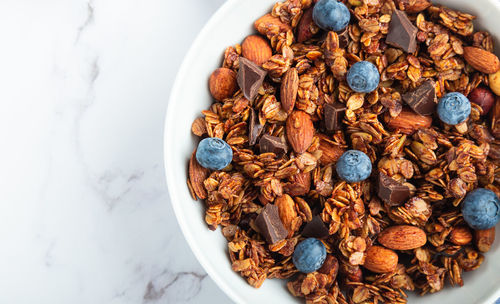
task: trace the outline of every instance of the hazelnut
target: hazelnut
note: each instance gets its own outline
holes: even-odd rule
[[[227,68],[217,68],[211,75],[209,79],[209,87],[211,95],[218,101],[221,101],[232,96],[238,87],[237,81],[237,77],[236,73],[232,70]]]
[[[489,112],[493,104],[495,99],[493,94],[488,88],[482,87],[478,87],[473,90],[472,90],[468,96],[469,101],[478,105],[482,108],[483,112],[482,114],[485,115]]]

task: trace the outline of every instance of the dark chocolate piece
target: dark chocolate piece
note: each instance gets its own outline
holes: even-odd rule
[[[436,112],[437,100],[435,89],[435,84],[433,80],[427,80],[418,87],[417,88],[402,95],[402,99],[417,113],[421,115],[430,115]]]
[[[261,138],[259,142],[260,148],[260,153],[266,153],[271,152],[276,154],[277,155],[287,153],[288,149],[287,144],[282,141],[279,137],[272,136],[268,134],[264,134]]]
[[[252,146],[256,144],[258,138],[261,134],[263,130],[264,126],[260,124],[259,118],[257,113],[256,112],[253,108],[250,108],[250,113],[248,121],[249,131],[248,129],[249,139],[249,145]]]
[[[392,206],[396,206],[400,205],[407,200],[410,196],[410,188],[396,181],[382,172],[379,172],[378,189],[378,194],[379,198],[389,205]]]
[[[255,220],[255,224],[259,230],[260,234],[264,237],[269,244],[273,244],[286,238],[288,234],[288,232],[281,221],[278,211],[278,207],[270,203],[268,203],[262,210]]]
[[[349,32],[347,26],[343,31],[337,33],[339,40],[339,47],[341,48],[345,48],[347,47],[350,40]]]
[[[317,215],[313,217],[311,221],[306,224],[302,232],[303,237],[308,237],[323,238],[329,236],[329,230],[319,215]]]
[[[341,124],[344,113],[346,109],[345,105],[341,103],[337,102],[336,102],[332,104],[328,103],[324,105],[324,121],[326,130],[331,131],[335,131],[341,129]]]
[[[242,91],[244,95],[248,100],[253,101],[257,95],[258,91],[262,84],[267,73],[266,71],[261,68],[253,62],[243,57],[239,57],[239,68],[237,76],[237,80],[238,84]]]
[[[395,10],[392,15],[391,20],[389,26],[389,30],[386,39],[386,43],[400,48],[409,53],[412,53],[416,51],[417,42],[416,41],[416,35],[418,30],[411,22],[404,11]]]

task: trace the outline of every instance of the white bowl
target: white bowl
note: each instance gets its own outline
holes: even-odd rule
[[[261,288],[255,289],[236,273],[232,271],[227,252],[227,242],[219,231],[209,231],[205,223],[203,203],[193,201],[186,185],[187,175],[187,163],[197,141],[191,133],[191,122],[213,102],[208,89],[208,78],[212,71],[220,66],[224,49],[228,46],[239,43],[249,34],[253,32],[253,22],[271,9],[276,0],[229,0],[216,12],[198,36],[186,56],[175,81],[169,103],[165,126],[165,135],[164,148],[167,182],[171,201],[183,233],[195,255],[210,276],[231,299],[238,303],[304,303],[301,299],[294,298],[287,290],[284,280],[266,280]],[[458,288],[449,287],[438,293],[421,297],[410,295],[410,303],[432,304],[455,303],[493,303],[500,295],[500,242],[498,238],[491,251],[487,253],[483,265],[477,270],[464,275],[465,286]],[[494,0],[444,0],[438,1],[452,8],[460,9],[478,16],[476,26],[488,29],[493,36],[500,37],[500,4]]]

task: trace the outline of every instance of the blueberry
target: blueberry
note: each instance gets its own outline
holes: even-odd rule
[[[380,76],[377,67],[370,62],[366,61],[360,61],[352,65],[347,74],[347,80],[349,87],[353,90],[357,92],[364,93],[368,93],[374,91],[378,87]]]
[[[196,158],[200,165],[206,168],[214,170],[220,170],[224,168],[229,165],[232,160],[233,153],[231,148],[224,140],[217,138],[206,138],[199,142],[198,147],[196,153]]]
[[[321,28],[328,31],[340,31],[346,28],[349,23],[350,19],[350,13],[347,7],[342,3],[335,0],[319,0],[315,5],[313,11],[313,19],[316,24]]]
[[[464,219],[471,228],[480,230],[492,228],[500,221],[500,200],[494,192],[490,190],[482,188],[478,188],[467,195],[464,200],[462,206],[462,214]]]
[[[301,272],[305,273],[309,273],[313,272],[317,270],[321,267],[325,260],[326,256],[326,249],[322,242],[315,238],[307,238],[299,243],[295,248],[293,255],[293,262],[296,268]]]
[[[455,125],[461,123],[467,119],[471,112],[471,108],[470,101],[463,94],[456,92],[452,92],[444,95],[440,100],[437,107],[437,112],[440,119],[445,123],[451,125]]]
[[[364,153],[358,150],[348,150],[342,154],[338,161],[336,165],[336,170],[339,177],[343,180],[350,182],[358,182],[364,180],[370,176],[372,168],[372,164],[368,156]]]

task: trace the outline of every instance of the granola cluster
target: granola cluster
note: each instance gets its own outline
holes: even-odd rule
[[[460,204],[467,193],[479,187],[490,189],[500,196],[500,102],[495,102],[489,116],[484,113],[487,108],[472,102],[472,112],[467,121],[455,126],[446,125],[435,116],[420,116],[405,105],[402,95],[429,80],[434,82],[437,99],[449,92],[459,92],[468,97],[476,89],[488,90],[492,78],[464,57],[465,47],[474,47],[489,52],[493,52],[493,41],[488,32],[473,30],[474,16],[422,0],[342,0],[351,12],[351,22],[342,33],[321,31],[311,20],[312,0],[287,0],[275,4],[270,13],[255,21],[255,28],[272,50],[261,66],[268,74],[253,100],[249,100],[240,89],[214,102],[192,125],[193,134],[200,137],[217,137],[225,140],[233,149],[233,162],[223,170],[211,171],[200,166],[193,155],[190,160],[188,185],[194,198],[202,199],[206,207],[205,220],[212,231],[220,226],[227,241],[231,267],[257,289],[268,278],[288,279],[288,289],[293,296],[304,298],[307,303],[406,303],[406,292],[415,290],[422,294],[440,292],[447,280],[453,285],[463,286],[462,272],[479,268],[494,239],[494,229],[474,231],[462,219]],[[377,197],[375,177],[355,184],[340,180],[335,173],[335,161],[348,149],[360,150],[370,157],[375,172],[380,172],[409,188],[410,197],[401,204],[389,204]],[[426,232],[427,242],[416,249],[398,250],[399,259],[395,270],[383,273],[372,272],[364,266],[369,248],[377,245],[380,232],[393,225],[412,225]],[[329,254],[322,268],[310,274],[298,273],[291,260],[295,245],[304,238],[302,229],[318,215],[328,232],[322,240]],[[404,10],[417,29],[417,50],[410,54],[385,43],[392,14],[395,9]],[[366,94],[353,92],[344,80],[350,65],[362,60],[371,61],[380,71],[380,83],[377,90]],[[282,222],[288,233],[287,237],[273,244],[267,243],[254,222],[266,204],[276,204]],[[241,56],[260,58],[265,55],[259,40],[244,47],[237,44],[226,49],[221,67],[238,73]],[[307,114],[314,127],[309,146],[301,138],[290,144],[290,133],[295,131],[286,122],[297,111]],[[329,132],[324,125],[325,105],[341,102],[345,107],[339,129]],[[266,135],[281,138],[285,145],[275,152],[260,153],[257,138]],[[306,145],[304,153],[297,153],[297,144]],[[303,123],[302,118],[295,118],[297,124]]]

